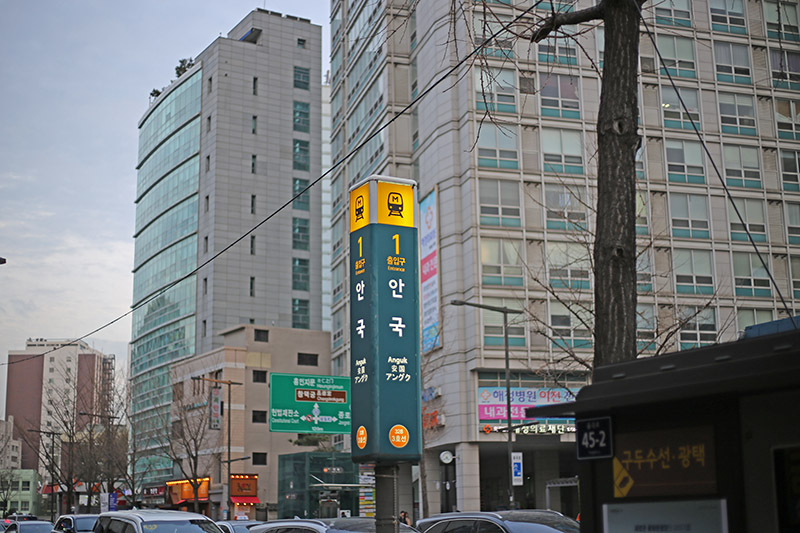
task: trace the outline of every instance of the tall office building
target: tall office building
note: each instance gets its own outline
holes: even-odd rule
[[[371,139],[333,178],[333,358],[336,370],[348,371],[347,240],[347,188],[372,173],[416,178],[423,203],[421,228],[439,230],[424,244],[422,278],[435,287],[422,291],[424,441],[429,512],[497,508],[508,505],[509,468],[504,434],[492,431],[506,422],[503,324],[500,312],[449,305],[452,299],[522,310],[524,314],[510,316],[512,420],[524,423],[524,406],[564,400],[591,378],[593,293],[592,248],[596,193],[596,126],[603,61],[603,28],[596,23],[562,28],[564,35],[535,43],[507,32],[488,40],[504,24],[525,13],[517,28],[524,33],[552,12],[577,10],[595,4],[592,0],[544,2],[480,2],[461,4],[454,15],[451,2],[332,1],[332,150],[334,162],[372,133],[480,44],[483,48],[384,132]],[[649,6],[645,14],[664,62],[662,66],[642,26],[639,97],[642,146],[637,157],[638,337],[642,356],[735,339],[745,326],[787,315],[745,233],[751,233],[792,313],[800,304],[800,82],[800,52],[796,1],[673,0]],[[566,419],[521,428],[514,437],[513,450],[522,453],[522,485],[513,489],[520,507],[544,507],[548,482],[576,475],[572,427]],[[552,489],[552,507],[576,513],[576,490]],[[707,157],[690,121],[697,122],[711,157]],[[729,201],[711,162],[719,169],[733,199]],[[456,459],[440,464],[441,451],[450,451]]]
[[[320,264],[320,193],[315,188],[211,262],[211,258],[283,205],[295,193],[304,189],[320,172],[321,28],[299,18],[256,8],[223,37],[219,37],[197,56],[192,67],[157,96],[140,120],[136,213],[131,367],[133,436],[140,439],[138,449],[152,449],[154,454],[138,465],[148,481],[164,480],[172,476],[172,463],[156,455],[165,442],[171,400],[170,363],[223,346],[220,331],[239,324],[262,324],[316,330],[321,329]]]
[[[14,420],[14,437],[21,441],[20,468],[38,471],[42,478],[50,482],[49,463],[49,453],[40,448],[58,442],[67,441],[68,435],[74,435],[92,423],[91,416],[108,417],[114,404],[114,386],[115,356],[103,354],[82,341],[75,342],[65,339],[52,339],[36,338],[27,340],[25,350],[12,350],[8,352],[8,385],[6,393],[6,414],[10,420]],[[54,446],[54,464],[60,464],[61,446]]]

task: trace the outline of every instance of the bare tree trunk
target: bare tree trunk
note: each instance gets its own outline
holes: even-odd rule
[[[595,368],[612,363],[636,359],[636,307],[635,184],[635,152],[639,142],[637,131],[638,120],[637,89],[639,34],[639,15],[634,0],[606,0],[604,4],[605,48],[602,86],[597,127],[598,143],[598,187],[597,228],[594,256],[596,273],[595,286],[595,314],[596,318],[594,364]]]

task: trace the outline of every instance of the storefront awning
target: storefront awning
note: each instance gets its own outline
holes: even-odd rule
[[[258,497],[252,496],[232,496],[231,501],[235,504],[257,504],[261,503]]]

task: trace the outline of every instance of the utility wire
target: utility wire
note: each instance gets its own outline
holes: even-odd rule
[[[748,239],[767,274],[788,316],[793,317],[792,313],[786,301],[775,280],[767,262],[760,252],[748,227],[737,206],[733,201],[733,197],[718,167],[711,154],[701,133],[680,93],[658,48],[655,38],[644,17],[639,3],[635,0],[630,0],[635,6],[649,38],[653,45],[661,66],[664,70],[679,100],[684,111],[687,115],[702,146],[737,217],[743,226]],[[799,330],[797,322],[792,320],[794,328]]]
[[[410,110],[415,104],[456,71],[469,59],[494,41],[498,35],[506,31],[523,17],[540,4],[542,0],[537,0],[534,4],[525,10],[512,20],[505,24],[458,62],[429,87],[421,93],[387,122],[381,126],[352,149],[329,169],[277,209],[245,233],[227,245],[193,270],[163,287],[157,292],[130,309],[130,310],[105,324],[65,344],[72,344],[77,343],[112,325],[161,296],[181,282],[196,274],[203,268],[211,263],[279,213],[312,188],[330,173],[347,161],[375,137],[387,128],[396,120]],[[62,346],[50,350],[13,361],[0,362],[0,366],[22,363],[52,353]]]

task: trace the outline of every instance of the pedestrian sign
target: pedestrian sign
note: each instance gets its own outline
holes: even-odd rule
[[[381,176],[372,176],[350,189],[350,267],[351,379],[353,414],[352,436],[356,446],[351,449],[354,462],[382,462],[418,461],[421,451],[421,397],[419,380],[418,244],[415,188],[417,184],[410,180]]]

